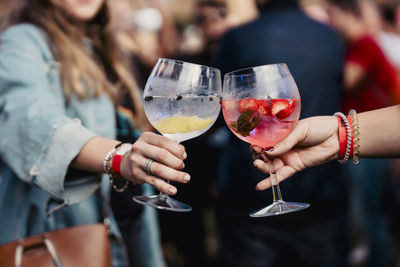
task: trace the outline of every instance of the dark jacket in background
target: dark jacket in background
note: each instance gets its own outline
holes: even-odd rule
[[[340,165],[334,162],[300,172],[293,178],[281,183],[283,199],[292,202],[306,202],[311,204],[310,208],[304,211],[283,215],[258,219],[248,217],[249,213],[266,206],[272,202],[272,190],[257,192],[254,185],[267,176],[261,173],[253,166],[248,144],[231,135],[230,142],[222,152],[219,169],[218,184],[220,192],[218,216],[223,240],[221,251],[230,259],[226,266],[276,266],[267,264],[276,262],[279,254],[290,249],[298,250],[297,253],[288,253],[286,260],[290,259],[301,264],[301,257],[309,257],[303,263],[307,266],[325,266],[328,256],[319,251],[326,241],[332,239],[333,232],[330,226],[318,233],[311,229],[302,237],[296,236],[307,227],[326,222],[336,221],[345,204],[345,189],[340,173]],[[302,108],[301,118],[317,115],[331,115],[340,109],[340,101],[344,55],[344,43],[334,31],[326,26],[309,18],[296,6],[275,4],[262,11],[258,19],[250,23],[231,30],[223,37],[219,44],[219,52],[214,61],[214,66],[221,69],[223,75],[231,71],[242,68],[275,63],[287,63],[300,91]],[[267,253],[261,249],[263,241],[268,246],[274,247]],[[293,237],[293,241],[283,240],[286,234]],[[276,231],[270,235],[267,231]],[[301,252],[301,246],[307,249]]]

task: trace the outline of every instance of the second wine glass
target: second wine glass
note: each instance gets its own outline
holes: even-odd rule
[[[251,144],[259,146],[265,149],[273,146],[284,138],[293,130],[300,116],[301,104],[300,97],[297,86],[286,64],[273,64],[257,67],[242,69],[229,73],[224,76],[223,96],[222,107],[224,118],[231,131],[240,139]],[[251,217],[261,217],[277,215],[301,210],[309,207],[309,204],[288,202],[283,201],[276,173],[274,169],[273,158],[268,159],[271,181],[272,181],[273,203],[266,207],[256,211],[250,214]]]
[[[151,124],[163,135],[177,142],[181,142],[198,136],[205,132],[211,127],[218,117],[221,107],[220,100],[222,88],[221,83],[220,71],[209,67],[181,61],[162,58],[158,60],[151,73],[146,84],[144,92],[144,106],[145,112]],[[136,196],[133,198],[136,202],[161,209],[180,212],[189,212],[192,208],[188,205],[174,199],[163,193],[157,195],[147,196]]]

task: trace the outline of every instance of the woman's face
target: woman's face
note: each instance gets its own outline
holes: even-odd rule
[[[54,5],[59,8],[62,9],[75,19],[83,22],[88,21],[94,18],[97,14],[103,5],[106,0],[51,0]]]

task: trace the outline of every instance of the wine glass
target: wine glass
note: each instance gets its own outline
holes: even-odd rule
[[[167,137],[179,143],[203,134],[211,127],[218,117],[221,107],[220,96],[221,98],[221,78],[219,70],[209,67],[171,59],[160,58],[154,67],[147,81],[144,92],[144,109],[149,121],[158,132]],[[191,207],[170,197],[167,194],[161,193],[157,195],[147,196],[136,196],[133,198],[135,202],[165,210],[181,212],[186,212],[191,211]]]
[[[286,64],[281,63],[242,69],[228,73],[224,77],[222,108],[225,121],[232,132],[239,138],[244,141],[261,147],[265,150],[273,146],[288,135],[294,128],[299,118],[301,107],[300,95],[296,84]],[[273,203],[266,207],[251,213],[250,217],[262,217],[283,214],[300,210],[307,208],[310,204],[287,202],[283,201],[275,170],[274,169],[273,158],[268,158],[269,169],[272,183]]]

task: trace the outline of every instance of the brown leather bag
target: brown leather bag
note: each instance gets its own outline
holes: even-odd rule
[[[3,267],[55,267],[76,267],[80,266],[85,267],[107,267],[111,266],[111,255],[110,244],[108,236],[108,227],[104,224],[89,224],[87,225],[77,226],[44,233],[34,236],[10,242],[0,246],[0,266]]]

